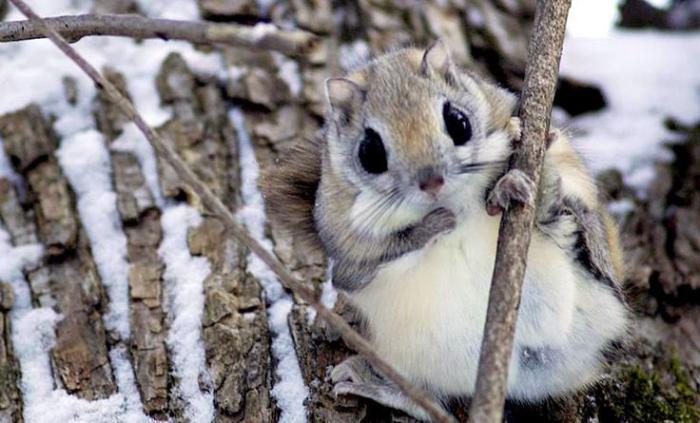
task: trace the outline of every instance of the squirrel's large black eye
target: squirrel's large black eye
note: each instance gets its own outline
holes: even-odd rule
[[[358,154],[359,161],[362,166],[368,173],[375,174],[381,174],[387,170],[387,158],[385,149],[380,135],[375,131],[369,128],[365,129],[364,137],[360,143]]]
[[[463,145],[471,139],[472,135],[472,127],[466,115],[459,110],[453,107],[450,102],[446,102],[443,107],[443,116],[446,130],[456,146],[460,146]]]

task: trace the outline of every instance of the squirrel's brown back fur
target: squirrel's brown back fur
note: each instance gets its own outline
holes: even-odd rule
[[[321,137],[317,136],[309,139],[302,139],[296,142],[285,151],[281,152],[273,167],[264,170],[258,183],[265,200],[265,206],[268,217],[278,223],[296,239],[304,243],[306,247],[316,250],[322,250],[322,245],[315,227],[313,212],[318,186],[321,176],[322,143]]]

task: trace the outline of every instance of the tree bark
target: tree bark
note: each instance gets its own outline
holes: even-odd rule
[[[14,299],[11,285],[5,282],[0,282],[0,422],[22,422],[22,417],[21,396],[18,388],[19,376],[19,370],[12,350],[10,318],[9,313]],[[5,180],[0,180],[0,190],[3,189],[2,185]]]
[[[116,390],[107,353],[106,334],[99,311],[106,301],[89,248],[88,241],[77,217],[74,202],[74,195],[61,171],[54,153],[57,141],[50,126],[37,106],[32,105],[17,112],[0,117],[0,134],[3,138],[6,152],[16,165],[15,169],[27,179],[29,194],[35,199],[34,208],[35,226],[39,241],[44,245],[45,253],[43,265],[27,274],[34,296],[39,304],[53,307],[64,316],[56,327],[56,345],[52,351],[52,358],[59,377],[57,381],[67,390],[84,399],[98,399],[107,397]],[[18,244],[22,241],[16,236],[13,243]]]
[[[228,237],[221,218],[203,211],[205,219],[198,227],[191,229],[187,239],[191,255],[207,257],[213,271],[204,282],[205,302],[203,335],[207,364],[214,388],[216,420],[222,422],[239,422],[243,421],[272,422],[276,413],[270,397],[272,371],[269,352],[270,337],[263,295],[258,282],[247,273],[244,245]],[[226,108],[218,87],[213,83],[198,81],[181,55],[173,54],[166,58],[157,77],[157,84],[162,103],[173,106],[174,116],[160,128],[174,148],[192,170],[217,197],[231,209],[240,207],[240,169],[238,163],[238,141],[228,118]],[[186,198],[188,202],[200,206],[195,193],[178,178],[162,177],[164,195],[174,198]],[[163,160],[160,164],[161,175],[170,174],[173,170]]]
[[[144,412],[157,420],[166,420],[169,414],[169,358],[166,343],[166,321],[162,301],[164,265],[157,252],[162,238],[162,229],[160,223],[160,212],[148,187],[137,159],[132,153],[117,151],[111,148],[110,152],[115,190],[117,194],[117,207],[127,239],[127,259],[130,266],[128,278],[129,284],[129,317],[132,333],[130,348],[136,380],[143,403]],[[128,120],[104,95],[98,94],[95,117],[98,129],[104,134],[108,147],[121,134]],[[112,69],[104,69],[105,75],[125,96],[129,96],[123,76]]]

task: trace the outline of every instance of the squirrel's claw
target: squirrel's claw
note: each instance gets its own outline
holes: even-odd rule
[[[554,128],[556,129],[551,129],[547,135],[546,140],[546,147],[547,149],[557,140],[562,136],[562,132],[558,129]]]
[[[522,120],[518,117],[511,117],[508,122],[506,126],[506,131],[510,139],[515,142],[519,142],[522,137]],[[546,148],[549,148],[551,145],[553,143],[563,135],[559,129],[551,129],[546,137]]]
[[[486,208],[489,215],[495,215],[517,203],[527,205],[534,206],[535,202],[536,187],[533,180],[525,173],[517,169],[509,170],[503,177],[501,177],[498,181],[493,189],[489,194],[486,203]]]
[[[506,131],[509,137],[512,141],[519,142],[521,138],[522,134],[522,125],[520,117],[511,117],[508,122],[506,126]]]

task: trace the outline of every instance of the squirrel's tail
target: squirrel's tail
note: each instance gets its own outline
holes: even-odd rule
[[[282,152],[274,165],[264,171],[259,181],[259,186],[264,198],[268,217],[274,222],[279,224],[298,241],[302,242],[305,247],[317,250],[322,250],[322,245],[315,226],[313,211],[316,195],[320,180],[321,174],[322,146],[320,137],[301,139],[286,151]]]

